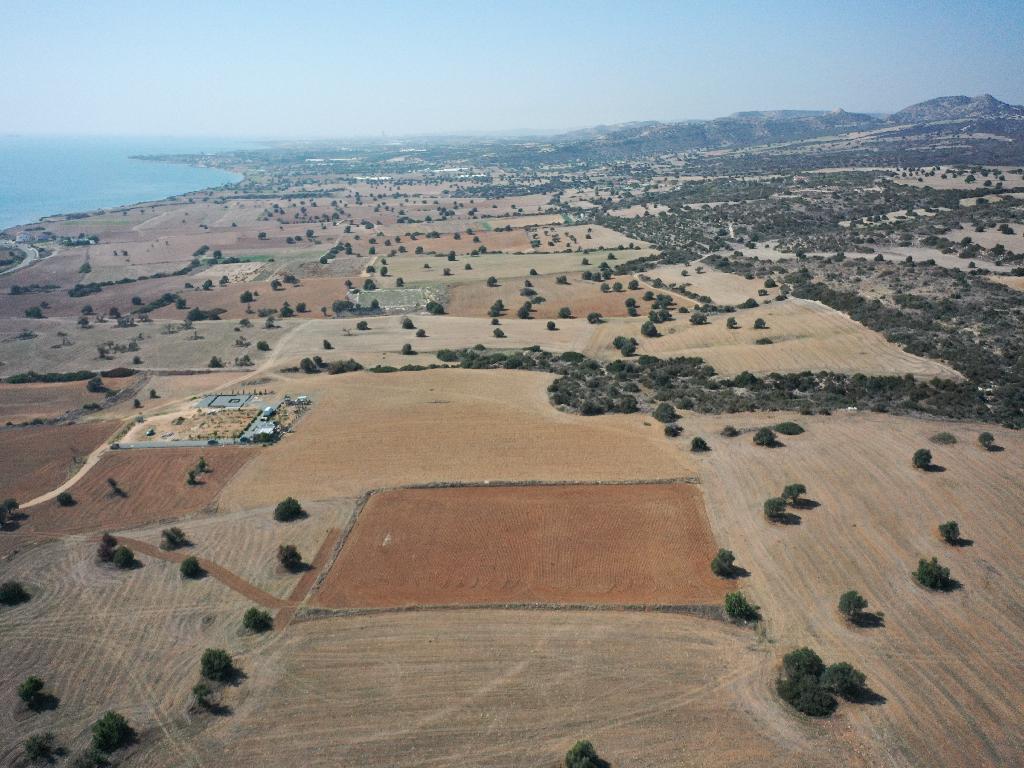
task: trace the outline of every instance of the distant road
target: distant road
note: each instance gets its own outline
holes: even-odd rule
[[[29,266],[37,261],[41,258],[38,251],[35,247],[19,244],[13,241],[8,240],[0,241],[0,248],[15,249],[24,251],[26,255],[22,262],[1,272],[0,275],[5,275],[11,273]]]

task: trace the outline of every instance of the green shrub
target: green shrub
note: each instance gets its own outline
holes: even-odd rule
[[[741,433],[732,425],[726,425],[720,432],[721,436],[729,438],[737,436]]]
[[[219,682],[229,681],[236,673],[232,658],[228,652],[222,649],[207,648],[201,656],[201,673],[204,678]]]
[[[912,457],[912,463],[915,468],[923,470],[927,470],[932,464],[932,453],[927,449],[922,448],[915,451]]]
[[[785,421],[774,426],[775,431],[785,435],[793,436],[802,434],[805,431],[801,425],[791,421]]]
[[[781,519],[786,513],[787,506],[785,500],[780,497],[773,497],[766,500],[763,505],[763,510],[767,519],[774,521]]]
[[[754,444],[763,447],[773,447],[778,444],[775,432],[770,427],[762,427],[755,432],[753,439]]]
[[[749,602],[741,592],[738,591],[726,594],[724,601],[724,607],[727,615],[731,618],[744,621],[756,621],[760,619],[759,607]]]
[[[947,543],[956,544],[960,541],[960,530],[957,521],[949,521],[939,525],[938,529],[941,536]]]
[[[180,573],[183,578],[188,579],[196,579],[201,577],[204,572],[197,558],[193,556],[189,556],[182,560],[180,566]]]
[[[823,687],[819,678],[809,675],[795,678],[791,677],[780,678],[777,684],[777,690],[781,698],[802,713],[814,717],[827,717],[836,709],[836,700],[827,689]]]
[[[831,665],[825,670],[820,679],[823,687],[847,699],[853,698],[861,695],[864,691],[866,680],[866,676],[847,662],[840,662]]]
[[[132,730],[127,721],[121,714],[113,711],[108,711],[97,721],[92,725],[92,743],[94,748],[102,752],[110,753],[130,743],[134,735]]]
[[[249,631],[260,633],[270,630],[273,626],[273,618],[269,612],[255,607],[250,607],[245,613],[243,617],[243,626]]]
[[[570,750],[566,753],[565,760],[565,768],[608,768],[608,763],[599,757],[595,749],[590,741],[582,740],[576,742]]]
[[[729,577],[733,575],[735,570],[735,556],[730,550],[724,549],[719,549],[716,555],[711,562],[711,569],[715,575],[722,577]]]
[[[288,497],[276,505],[274,512],[274,520],[281,522],[287,522],[292,521],[304,516],[305,512],[297,500],[292,497]]]
[[[34,676],[30,676],[19,685],[17,693],[19,697],[30,709],[34,709],[38,705],[41,700],[41,696],[44,686],[43,681],[39,678]]]
[[[190,543],[185,534],[179,527],[173,527],[168,529],[164,529],[161,534],[162,537],[161,548],[165,550],[174,550],[185,546]]]
[[[706,452],[711,450],[707,442],[701,437],[695,436],[691,441],[691,452]]]
[[[653,411],[652,416],[657,420],[663,423],[670,423],[678,420],[679,416],[671,404],[667,402],[661,402]]]
[[[995,439],[991,432],[983,432],[979,434],[978,439],[979,444],[987,450],[992,450],[995,444]]]
[[[136,561],[133,551],[129,548],[123,545],[118,545],[113,552],[112,561],[115,566],[120,569],[128,569],[134,566]]]
[[[800,483],[793,483],[785,486],[781,494],[781,498],[789,504],[795,505],[799,499],[801,495],[805,494],[807,490],[805,485]]]
[[[842,594],[839,600],[838,609],[845,617],[851,621],[856,621],[868,606],[868,601],[855,590],[851,590]]]
[[[54,734],[51,732],[45,732],[41,734],[35,734],[27,739],[24,746],[26,756],[29,760],[34,762],[45,761],[50,762],[53,757],[56,743]]]
[[[63,507],[68,507],[73,506],[77,503],[71,493],[65,491],[59,494],[56,499],[59,505]]]
[[[19,604],[28,601],[31,597],[19,581],[8,581],[0,584],[0,604],[11,606]]]
[[[957,438],[952,434],[948,432],[941,432],[934,435],[930,438],[931,442],[942,445],[952,445],[957,443]]]
[[[302,558],[296,547],[290,544],[279,546],[278,555],[278,561],[287,571],[296,571],[302,566]]]
[[[934,556],[930,561],[923,559],[919,560],[919,564],[914,574],[915,578],[921,585],[934,590],[945,590],[949,588],[951,584],[949,569],[940,565]]]

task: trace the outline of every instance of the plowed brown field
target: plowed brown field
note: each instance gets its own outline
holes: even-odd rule
[[[374,495],[363,510],[315,602],[324,607],[388,607],[414,605],[533,603],[604,604],[672,604],[719,603],[728,583],[713,576],[708,565],[715,551],[698,486],[690,484],[634,485],[630,484],[435,488],[397,490]]]
[[[241,466],[258,452],[259,448],[226,446],[208,450],[187,448],[143,449],[108,452],[70,491],[77,504],[63,508],[53,500],[24,510],[25,517],[17,528],[0,536],[0,552],[5,552],[31,541],[77,533],[124,529],[162,520],[185,517],[208,507]],[[186,485],[186,471],[195,466],[200,456],[204,455],[212,471],[202,474],[198,486]],[[107,478],[115,479],[125,496],[113,494]]]
[[[3,452],[0,462],[0,497],[16,499],[23,503],[60,485],[71,475],[76,460],[82,460],[115,431],[117,425],[109,420],[66,425],[7,428],[0,430],[0,442]]]

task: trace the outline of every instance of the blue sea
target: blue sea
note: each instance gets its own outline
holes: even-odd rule
[[[169,196],[234,182],[242,179],[238,175],[217,169],[131,159],[135,155],[206,153],[256,147],[239,140],[79,137],[54,137],[0,136],[0,229],[33,222],[44,216],[89,211],[101,208],[158,200]]]

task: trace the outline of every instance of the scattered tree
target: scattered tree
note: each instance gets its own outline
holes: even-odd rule
[[[304,516],[305,512],[297,500],[292,497],[288,497],[276,505],[274,512],[274,519],[280,522],[286,522],[294,520]]]
[[[57,499],[58,504],[63,507],[75,506],[76,502],[71,493],[65,491],[58,494]]]
[[[248,630],[253,632],[260,633],[270,630],[273,626],[273,618],[269,612],[255,607],[250,607],[245,613],[243,617],[243,626]]]
[[[978,437],[978,441],[981,446],[987,450],[991,451],[995,445],[995,439],[991,432],[981,432]]]
[[[608,768],[609,764],[604,760],[600,758],[590,741],[585,740],[581,740],[576,742],[570,750],[566,753],[565,760],[565,768]]]
[[[711,569],[715,575],[727,578],[735,574],[735,556],[730,550],[724,549],[719,549],[716,555],[711,562]]]
[[[939,525],[938,529],[941,536],[947,543],[955,545],[959,543],[960,539],[960,530],[957,521],[949,521]]]
[[[183,578],[188,579],[197,579],[201,577],[204,572],[198,560],[195,556],[188,556],[181,561],[180,568],[180,573]]]
[[[119,545],[113,550],[112,560],[113,564],[118,568],[123,570],[132,568],[136,562],[133,551],[129,548],[123,545]]]
[[[756,431],[753,437],[753,444],[764,447],[775,447],[778,443],[775,432],[769,427],[762,427]]]
[[[730,618],[743,621],[756,621],[760,619],[759,607],[749,602],[740,591],[729,593],[725,596],[724,605],[726,613]]]
[[[18,688],[18,697],[25,703],[28,708],[33,710],[37,709],[43,698],[42,692],[44,687],[43,681],[39,678],[35,676],[30,676],[21,683]]]
[[[927,470],[932,464],[932,454],[928,449],[922,448],[915,451],[912,458],[912,464],[916,469]]]
[[[16,605],[30,600],[30,595],[20,582],[14,581],[8,581],[0,584],[0,604],[10,606]]]
[[[293,572],[297,571],[302,565],[303,561],[301,555],[295,546],[291,544],[279,545],[278,555],[277,555],[279,563],[287,570]]]
[[[802,495],[806,493],[807,490],[805,485],[800,483],[793,483],[785,486],[781,494],[781,498],[790,505],[796,505]]]
[[[711,450],[707,442],[702,437],[696,436],[691,441],[691,452],[706,452]]]
[[[918,566],[914,574],[915,579],[924,587],[935,590],[947,590],[951,585],[950,572],[948,568],[941,566],[938,562],[935,556],[930,561],[923,559],[919,560]]]
[[[217,682],[228,682],[237,672],[230,654],[222,649],[206,648],[201,657],[201,673],[204,678]]]
[[[782,519],[786,513],[786,501],[780,497],[773,497],[766,500],[763,505],[763,510],[767,519],[771,521],[777,521]]]
[[[652,416],[657,420],[663,423],[670,423],[678,420],[679,416],[670,402],[661,402],[653,411]]]
[[[855,590],[851,590],[842,594],[839,599],[838,608],[841,614],[847,618],[850,622],[856,622],[861,616],[868,606],[868,601]]]
[[[51,732],[45,732],[40,734],[35,734],[27,739],[24,746],[26,757],[33,762],[51,762],[54,756],[56,745],[55,735]]]
[[[110,753],[130,743],[135,735],[124,716],[114,711],[108,711],[97,721],[92,725],[92,743],[94,748],[105,753]]]

